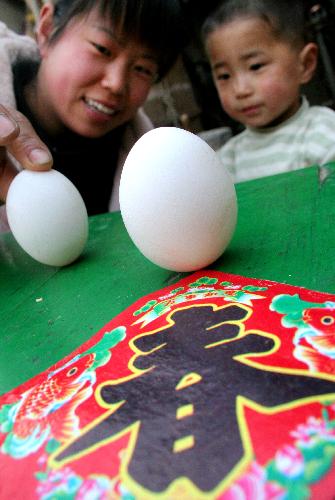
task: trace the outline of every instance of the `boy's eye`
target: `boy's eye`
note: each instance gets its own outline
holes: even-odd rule
[[[92,42],[92,44],[96,49],[97,51],[103,55],[109,56],[111,55],[111,51],[109,49],[102,45]]]
[[[251,65],[250,68],[252,71],[256,71],[260,69],[264,66],[264,63],[255,63]]]

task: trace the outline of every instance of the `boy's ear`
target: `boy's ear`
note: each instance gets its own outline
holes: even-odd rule
[[[308,83],[312,78],[316,69],[318,56],[318,47],[316,43],[309,42],[305,45],[301,51],[299,56],[301,67],[301,84]]]
[[[53,23],[54,7],[52,3],[47,2],[43,4],[42,9],[41,7],[39,18],[36,29],[36,37],[42,59],[44,55],[45,55],[49,40],[53,30]]]

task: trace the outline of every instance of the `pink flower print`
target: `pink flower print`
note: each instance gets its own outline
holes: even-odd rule
[[[44,498],[51,494],[58,489],[63,489],[67,491],[70,484],[76,481],[76,477],[71,469],[67,467],[63,469],[59,470],[53,470],[49,472],[47,479],[40,483],[37,488],[37,492],[40,497]]]
[[[108,492],[110,484],[103,484],[109,481],[97,480],[93,478],[88,478],[83,482],[78,491],[76,496],[76,500],[105,500],[109,499]]]
[[[335,441],[335,428],[328,426],[326,421],[322,419],[310,416],[307,420],[306,423],[298,425],[296,429],[291,432],[291,436],[296,439],[300,446],[306,447],[310,447],[315,445],[315,443],[321,439],[328,441]]]
[[[293,446],[289,445],[285,445],[279,450],[277,452],[275,456],[275,460],[278,470],[288,477],[293,478],[297,477],[303,473],[304,467],[304,461],[303,456],[299,450]]]
[[[218,500],[278,500],[282,499],[285,492],[279,485],[266,481],[266,474],[264,470],[257,462],[253,462],[248,471],[244,474],[234,483],[228,488],[228,490],[218,497]]]

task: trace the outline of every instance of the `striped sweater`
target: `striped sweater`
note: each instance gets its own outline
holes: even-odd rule
[[[324,106],[310,106],[307,99],[303,97],[301,106],[295,115],[279,126],[267,129],[258,129],[248,128],[231,139],[218,151],[221,160],[231,173],[235,182],[239,182],[299,169],[307,166],[324,164],[331,161],[335,161],[335,112]]]

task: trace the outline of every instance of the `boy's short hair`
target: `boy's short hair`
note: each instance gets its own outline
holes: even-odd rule
[[[262,19],[270,26],[275,36],[298,46],[304,45],[310,38],[305,17],[305,7],[302,0],[226,0],[211,14],[207,18],[202,27],[202,36],[205,42],[208,36],[219,27],[238,18],[255,17]]]
[[[182,7],[180,0],[53,0],[54,8],[54,30],[50,42],[55,42],[62,34],[70,20],[77,16],[88,14],[97,7],[102,16],[109,19],[125,33],[147,45],[155,51],[158,56],[159,70],[158,79],[163,78],[175,61],[178,55],[187,42],[189,35],[186,30]]]

